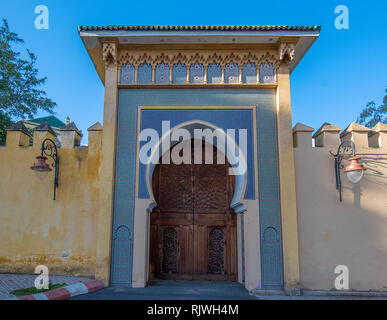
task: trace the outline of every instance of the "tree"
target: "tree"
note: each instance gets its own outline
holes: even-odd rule
[[[387,124],[387,87],[385,90],[385,94],[382,105],[378,106],[375,105],[377,104],[373,101],[369,102],[363,110],[357,120],[358,123],[366,126],[370,128],[374,127],[378,122],[384,123]]]
[[[14,121],[27,118],[26,117],[32,118],[40,110],[46,111],[52,114],[56,103],[46,97],[46,92],[38,88],[46,82],[47,78],[38,78],[38,70],[35,66],[36,60],[36,56],[27,49],[26,52],[27,60],[20,58],[20,52],[13,51],[12,44],[22,44],[25,42],[15,33],[10,31],[7,20],[3,19],[0,28],[0,144],[4,144],[6,135],[6,128]]]

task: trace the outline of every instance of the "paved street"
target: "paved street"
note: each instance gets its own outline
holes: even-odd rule
[[[385,300],[387,297],[373,297],[351,296],[335,296],[313,295],[308,294],[299,296],[273,295],[263,295],[251,296],[248,292],[242,285],[236,282],[200,281],[156,281],[144,288],[109,287],[90,294],[82,295],[71,298],[70,300]]]
[[[194,281],[158,281],[144,288],[109,287],[96,292],[71,298],[71,300],[243,300],[252,299],[247,290],[240,284],[236,282]]]
[[[5,299],[12,298],[16,296],[10,294],[10,292],[18,289],[29,288],[33,287],[35,279],[39,275],[33,274],[34,275],[16,274],[0,274],[0,300]],[[49,279],[52,284],[64,283],[68,284],[73,284],[82,281],[86,281],[90,278],[79,277],[59,276],[50,276]]]
[[[92,293],[76,296],[68,300],[387,300],[387,297],[341,296],[314,295],[310,292],[300,296],[270,295],[250,295],[243,285],[236,282],[218,281],[155,281],[150,285],[144,288],[110,287]],[[36,275],[6,274],[0,274],[0,300],[14,297],[9,292],[17,289],[33,287]],[[50,276],[50,281],[54,284],[60,283],[73,284],[82,281],[90,280],[88,278],[80,277],[56,276]]]
[[[312,295],[314,296],[306,295],[297,296],[275,295],[260,295],[255,297],[255,299],[260,300],[387,300],[387,297],[376,297],[356,296],[328,296]]]

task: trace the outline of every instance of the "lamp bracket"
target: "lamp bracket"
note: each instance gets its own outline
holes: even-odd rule
[[[57,147],[55,143],[52,139],[46,138],[48,139],[43,140],[41,148],[41,155],[44,156],[48,157],[53,159],[55,161],[50,165],[55,168],[54,179],[54,201],[56,197],[56,188],[58,187],[59,167],[59,158],[57,150]]]
[[[336,188],[339,192],[339,198],[341,203],[342,199],[342,193],[341,174],[340,170],[344,167],[341,163],[343,159],[347,159],[351,157],[354,157],[356,153],[356,148],[354,142],[350,140],[344,140],[339,146],[336,154],[330,153],[334,156],[335,160],[335,168],[336,184]]]

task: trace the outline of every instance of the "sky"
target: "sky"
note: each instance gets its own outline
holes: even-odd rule
[[[57,103],[56,116],[63,121],[68,115],[84,133],[82,144],[87,144],[87,128],[98,121],[103,122],[103,111],[104,88],[82,43],[77,30],[78,25],[109,25],[113,24],[144,25],[213,25],[255,24],[322,25],[320,36],[291,75],[291,95],[293,124],[300,122],[317,129],[325,122],[330,122],[344,129],[349,123],[355,121],[362,110],[369,101],[373,100],[379,105],[382,101],[387,83],[387,28],[386,23],[387,1],[337,0],[311,1],[281,0],[273,1],[247,0],[231,1],[226,0],[220,1],[203,0],[189,1],[145,1],[59,0],[0,0],[0,17],[8,20],[11,31],[16,32],[26,42],[20,49],[29,48],[38,58],[37,65],[40,75],[49,78],[43,88],[49,97]],[[49,11],[49,30],[36,29],[34,23],[36,16],[34,8],[39,5],[46,5]],[[339,5],[346,5],[349,11],[349,26],[347,30],[335,28],[335,8]],[[46,116],[43,111],[36,116]]]

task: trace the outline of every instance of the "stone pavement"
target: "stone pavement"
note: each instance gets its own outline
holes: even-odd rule
[[[363,296],[333,296],[309,295],[292,296],[282,295],[256,295],[255,298],[257,300],[387,300],[387,297]]]
[[[339,296],[325,295],[309,292],[299,296],[288,296],[281,294],[265,295],[267,294],[258,294],[252,295],[246,290],[242,284],[236,282],[218,281],[177,281],[161,280],[159,281],[154,281],[148,286],[144,288],[110,287],[91,293],[70,298],[69,300],[386,300],[387,297],[369,296],[358,296],[354,295],[346,296]]]
[[[240,284],[236,282],[218,281],[174,281],[164,280],[162,281],[154,281],[148,286],[144,288],[110,287],[94,292],[70,298],[69,300],[387,300],[387,297],[375,296],[342,296],[314,295],[311,293],[306,293],[300,296],[289,296],[278,294],[269,295],[259,294],[252,295]],[[33,287],[36,275],[4,274],[0,274],[0,300],[14,297],[8,293],[17,289]],[[81,277],[57,276],[50,276],[50,281],[54,284],[60,283],[73,284],[90,279]]]
[[[69,300],[248,300],[253,298],[242,284],[236,282],[220,281],[174,281],[164,280],[162,281],[154,281],[148,286],[144,288],[110,287],[85,295],[70,298]]]
[[[34,287],[34,281],[38,275],[36,274],[31,275],[21,274],[0,274],[0,300],[5,299],[12,298],[16,296],[10,294],[10,292],[18,289],[29,288]],[[49,279],[52,284],[64,283],[68,284],[73,284],[78,282],[90,280],[89,278],[81,277],[59,276],[50,276]]]

